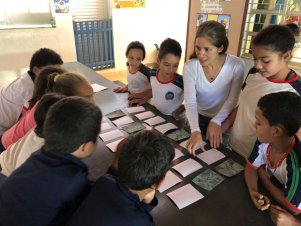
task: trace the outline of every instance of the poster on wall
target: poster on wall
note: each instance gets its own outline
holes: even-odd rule
[[[54,0],[55,12],[56,13],[69,13],[69,0]]]
[[[197,14],[197,27],[201,24],[206,21],[212,20],[217,21],[222,24],[225,28],[227,33],[228,34],[230,23],[230,17],[232,17],[228,14],[214,14],[201,13]]]
[[[145,6],[145,0],[114,0],[113,8],[115,9],[128,8],[144,8]]]

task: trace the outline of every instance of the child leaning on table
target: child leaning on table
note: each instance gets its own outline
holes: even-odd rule
[[[150,210],[157,205],[158,201],[155,195],[155,190],[163,179],[170,166],[170,164],[174,157],[174,147],[167,138],[162,135],[149,131],[143,131],[125,139],[118,145],[117,154],[118,176],[115,176],[107,174],[99,178],[94,185],[90,192],[72,217],[68,225],[74,226],[81,225],[89,226],[96,225],[100,226],[115,225],[132,226],[153,225],[153,221]]]
[[[273,198],[278,203],[283,207],[294,214],[301,213],[301,177],[300,170],[301,148],[299,139],[295,135],[299,129],[301,124],[301,97],[297,94],[287,91],[283,92],[274,93],[263,96],[259,101],[255,113],[255,126],[258,139],[248,160],[245,169],[245,179],[250,195],[252,201],[259,210],[267,210],[270,206],[270,199],[258,192],[258,178],[269,193]]]
[[[102,116],[100,109],[98,107],[81,97],[72,96],[64,98],[53,105],[47,113],[46,119],[43,128],[43,134],[45,141],[44,147],[34,153],[17,169],[8,177],[4,181],[0,187],[0,225],[6,226],[11,225],[17,226],[22,225],[38,226],[47,225],[65,225],[65,222],[90,188],[90,182],[87,177],[88,173],[87,167],[81,160],[91,155],[96,149]]]
[[[179,119],[181,113],[185,110],[183,104],[184,97],[183,84],[183,79],[181,75],[177,74],[177,71],[182,51],[180,44],[175,40],[170,38],[166,38],[161,44],[159,50],[157,62],[158,66],[158,69],[151,70],[151,74],[152,100],[152,104],[162,113],[166,115],[172,115],[175,119]]]
[[[146,53],[144,45],[138,41],[133,41],[128,45],[126,50],[127,66],[127,70],[126,74],[128,83],[128,85],[121,87],[114,88],[114,92],[120,93],[121,92],[129,92],[129,100],[130,104],[142,104],[147,102],[151,97],[151,88],[149,78],[149,73],[150,69],[143,64],[142,62],[145,58]]]

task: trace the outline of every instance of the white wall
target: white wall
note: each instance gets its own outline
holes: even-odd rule
[[[44,47],[50,48],[54,50],[60,54],[64,62],[76,61],[76,55],[74,38],[72,21],[72,17],[70,13],[66,14],[55,14],[56,22],[56,28],[48,28],[26,29],[18,29],[0,30],[0,70],[8,70],[20,68],[24,68],[29,67],[29,62],[32,54],[38,49]]]
[[[156,61],[156,51],[154,43],[160,45],[163,40],[169,37],[177,40],[181,44],[182,50],[182,57],[178,72],[182,74],[182,70],[185,54],[187,27],[188,15],[189,1],[159,0],[147,0],[145,8],[113,9],[112,15],[113,23],[114,48],[115,60],[115,70],[126,70],[126,60],[125,53],[127,45],[132,41],[138,40],[143,43],[146,49],[147,55],[143,63],[151,63]]]

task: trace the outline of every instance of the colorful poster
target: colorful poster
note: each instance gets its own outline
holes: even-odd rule
[[[198,26],[204,22],[207,21],[212,20],[220,22],[225,28],[227,33],[228,33],[230,25],[230,20],[231,16],[227,14],[215,14],[199,13],[201,14],[197,14],[197,26]]]
[[[126,8],[144,8],[145,6],[145,0],[114,0],[113,8],[117,9]]]
[[[54,0],[55,12],[56,13],[69,13],[69,0]]]

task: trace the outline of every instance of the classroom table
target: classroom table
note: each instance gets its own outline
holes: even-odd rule
[[[184,178],[180,176],[183,182],[169,189],[162,193],[155,193],[160,203],[151,211],[156,226],[252,226],[265,226],[274,225],[270,219],[269,211],[261,212],[255,208],[250,199],[244,180],[243,173],[230,178],[226,178],[222,183],[209,192],[192,183],[193,178],[208,168],[212,169],[226,159],[223,159],[209,166],[202,162],[203,168],[192,174]],[[109,88],[107,90],[101,91],[94,94],[95,101],[102,111],[103,115],[119,109],[123,109],[128,107],[127,94],[118,94],[113,92],[113,88],[117,87],[118,85],[106,79],[84,65],[78,62],[70,62],[63,65],[64,68],[70,71],[77,72],[87,77],[91,84],[96,83]],[[89,169],[89,176],[91,180],[95,180],[102,175],[106,173],[113,159],[115,154],[108,149],[103,142],[99,139],[97,149],[92,156],[84,160]],[[165,194],[186,184],[191,184],[203,194],[204,198],[180,210],[177,207]],[[149,104],[145,104],[144,107],[154,113],[163,117],[168,121],[187,129],[187,122],[184,120],[177,122],[170,117],[167,117],[161,114],[155,108]],[[227,159],[231,158],[244,166],[244,160],[237,154],[225,148],[218,149],[225,154]],[[186,155],[174,161],[171,163],[174,165],[192,156],[183,148],[174,142],[175,146]],[[133,115],[128,115],[134,119]]]

